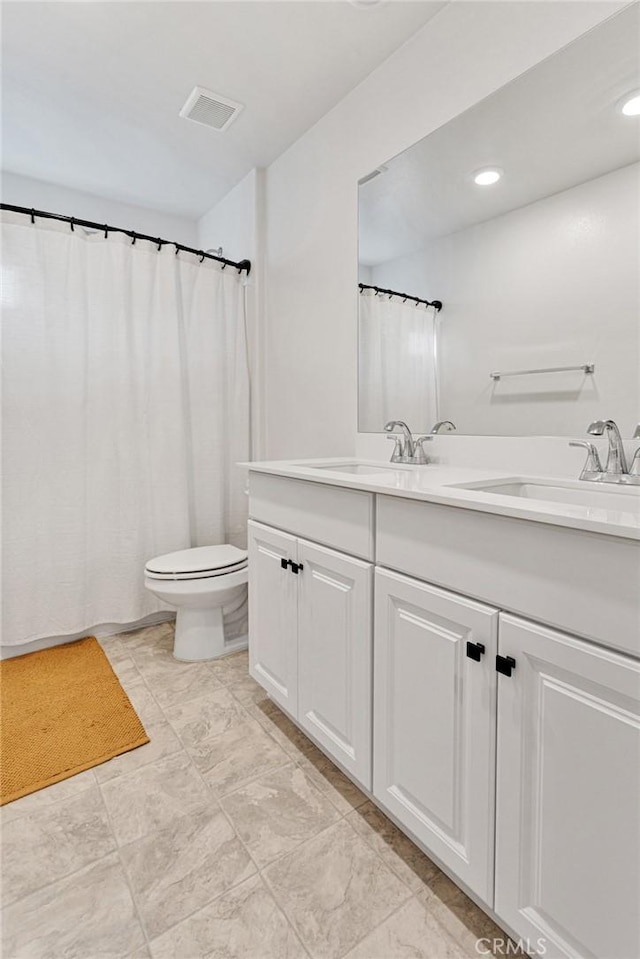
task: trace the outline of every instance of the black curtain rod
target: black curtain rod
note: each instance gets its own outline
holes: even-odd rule
[[[175,247],[176,254],[181,251],[190,253],[199,257],[201,262],[205,259],[210,259],[223,264],[223,270],[227,265],[236,268],[239,273],[245,271],[248,276],[251,269],[251,262],[246,259],[238,262],[186,246],[176,242],[150,236],[134,231],[86,220],[23,207],[4,203],[0,203],[0,210],[4,210],[30,216],[32,224],[36,218],[51,219],[68,223],[73,231],[76,225],[104,232],[105,239],[109,232],[120,233],[126,235],[132,239],[132,245],[138,240],[144,240],[156,244],[159,251],[162,246],[169,245]]]
[[[388,289],[384,289],[376,286],[360,283],[358,285],[361,292],[365,289],[375,290],[376,295],[379,293],[403,298],[403,301],[410,300],[418,304],[422,304],[433,307],[438,312],[441,310],[443,305],[441,301],[437,300],[431,301],[410,295]]]

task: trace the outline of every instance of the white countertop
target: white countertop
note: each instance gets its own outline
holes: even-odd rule
[[[523,483],[585,491],[594,484],[564,478],[525,476],[498,471],[483,470],[432,464],[417,466],[342,457],[333,458],[254,462],[241,464],[252,472],[259,472],[295,479],[467,509],[640,541],[640,487],[619,487],[614,484],[597,484],[599,491],[609,493],[607,507],[559,502],[486,492],[478,489],[459,489],[456,484],[496,482]],[[376,467],[382,471],[370,475],[339,472],[344,464]],[[621,501],[619,508],[611,508],[611,498]]]

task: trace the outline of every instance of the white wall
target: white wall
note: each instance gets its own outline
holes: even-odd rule
[[[256,202],[259,171],[254,169],[245,177],[214,207],[199,219],[197,226],[199,246],[203,249],[223,247],[223,256],[233,260],[254,259],[256,246]]]
[[[615,420],[629,437],[640,413],[640,287],[637,280],[640,233],[640,209],[630,199],[638,194],[640,165],[634,164],[475,226],[438,239],[416,253],[376,266],[372,271],[374,284],[444,301],[439,338],[441,417],[453,420],[462,433],[508,435],[529,434],[570,435],[583,434],[589,422],[604,415]],[[576,365],[594,361],[595,376],[574,373],[552,374],[491,381],[489,371]],[[414,428],[423,430],[431,425],[416,423]]]
[[[357,370],[357,180],[384,162],[621,8],[624,2],[457,2],[450,4],[271,165],[266,172],[266,268],[268,279],[266,307],[265,451],[270,458],[353,454],[356,442]]]
[[[10,172],[3,171],[1,175],[1,188],[2,202],[99,222],[178,242],[191,247],[197,247],[197,230],[195,220],[161,212],[150,208],[122,203],[100,196],[72,189]]]

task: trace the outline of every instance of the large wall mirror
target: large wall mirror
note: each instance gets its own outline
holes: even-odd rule
[[[438,420],[451,420],[460,433],[494,435],[580,435],[594,418],[614,418],[628,437],[640,418],[640,98],[639,9],[627,8],[362,179],[359,190],[359,430],[378,433],[389,419],[405,419],[414,431],[428,432]]]

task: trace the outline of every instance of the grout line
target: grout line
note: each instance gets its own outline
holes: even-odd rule
[[[253,875],[242,882],[230,886],[219,895],[214,897],[207,903],[169,928],[173,928],[209,906],[231,890],[237,888],[245,882],[258,876],[277,906],[305,953],[309,954],[295,927],[273,893],[264,876],[262,868],[255,859],[250,850],[239,834],[233,822],[221,802],[222,797],[218,796],[210,784],[205,780],[203,775],[189,755],[190,762],[196,773],[218,807],[231,829],[233,834],[247,854],[256,871]],[[181,743],[188,756],[189,754],[177,730],[176,735]],[[269,775],[268,772],[262,775]],[[258,781],[254,779],[252,783]],[[284,768],[280,766],[275,768]]]
[[[116,834],[111,816],[101,788],[101,784],[97,783],[100,796],[107,818],[108,823],[111,830],[113,839],[116,845],[116,850],[120,867],[131,896],[134,910],[144,938],[145,944],[150,948],[150,942],[137,897],[121,854],[121,847]]]
[[[244,783],[223,796],[218,795],[205,779],[193,761],[188,748],[184,743],[178,730],[172,726],[179,741],[183,747],[199,777],[217,802],[219,807],[227,820],[234,834],[245,850],[256,869],[256,874],[259,875],[271,895],[306,952],[306,946],[301,940],[296,928],[283,903],[273,887],[264,874],[265,870],[296,852],[326,831],[344,821],[359,807],[350,806],[346,809],[342,806],[335,803],[333,799],[320,787],[308,773],[303,764],[305,761],[314,765],[309,757],[301,750],[296,750],[296,755],[291,755],[282,745],[269,728],[265,725],[251,713],[246,705],[241,702],[234,696],[246,717],[245,721],[250,721],[257,724],[260,728],[278,747],[286,758],[285,762]],[[238,834],[235,826],[223,805],[224,799],[252,785],[284,768],[289,765],[300,769],[307,778],[313,789],[327,801],[338,818],[319,829],[315,833],[296,845],[293,849],[288,850],[262,866],[258,863],[247,846]],[[366,844],[382,863],[407,890],[410,895],[398,906],[399,910],[412,898],[413,892],[407,885],[384,861],[373,846],[357,833],[353,826],[349,822],[349,826],[357,837],[364,840]],[[378,924],[367,931],[362,938],[366,938],[379,924]],[[305,737],[310,747],[317,748],[310,738]],[[220,733],[205,740],[214,740],[224,733]],[[170,722],[162,706],[158,704],[168,722]],[[342,774],[338,767],[332,764],[337,773]],[[221,685],[233,694],[229,686]],[[364,795],[363,804],[368,800]],[[300,730],[300,735],[306,735]],[[253,707],[257,703],[251,703]],[[282,733],[285,737],[287,733]],[[385,917],[384,922],[389,917]]]

